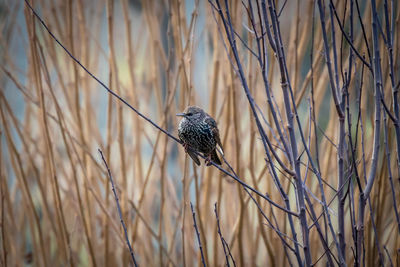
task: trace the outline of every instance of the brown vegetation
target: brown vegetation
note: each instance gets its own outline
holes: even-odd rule
[[[400,23],[399,3],[390,0],[306,1],[186,1],[81,1],[29,1],[48,29],[35,16],[25,2],[8,0],[0,6],[1,44],[0,141],[0,266],[19,266],[29,263],[39,266],[91,265],[96,266],[125,266],[132,262],[119,216],[107,169],[97,149],[101,149],[113,180],[135,259],[140,266],[222,266],[226,265],[249,266],[347,265],[368,266],[400,264],[400,134],[398,94],[400,77],[399,61]],[[217,120],[225,155],[222,168],[194,165],[177,139],[177,114],[192,104],[203,108]]]

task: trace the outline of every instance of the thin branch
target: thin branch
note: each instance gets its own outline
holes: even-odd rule
[[[101,150],[99,148],[98,151],[99,152],[104,163],[107,169],[108,174],[110,182],[111,182],[112,189],[117,206],[118,213],[120,218],[120,221],[124,230],[126,241],[126,242],[128,246],[131,257],[132,260],[135,267],[137,267],[138,266],[134,255],[133,250],[130,243],[128,235],[126,226],[122,216],[121,207],[120,209],[119,199],[116,191],[115,188],[111,172],[109,167],[105,159]]]
[[[342,36],[344,36],[346,40],[359,59],[368,67],[373,74],[374,72],[370,64],[367,62],[365,60],[359,53],[357,49],[354,46],[352,42],[344,30],[337,13],[336,10],[336,9],[332,1],[333,0],[330,0],[330,5],[332,6],[336,20],[337,20],[339,26],[342,33]]]
[[[191,201],[190,204],[192,213],[193,221],[194,222],[193,225],[195,229],[198,242],[201,254],[201,258],[203,266],[206,267],[205,261],[204,258],[203,250],[199,232],[196,221],[195,212]]]
[[[236,267],[236,264],[234,259],[231,253],[229,246],[223,236],[220,227],[220,222],[218,213],[217,208],[217,203],[215,203],[214,206],[214,210],[216,218],[217,224],[217,228],[218,234],[220,238],[223,248],[227,266],[230,267],[228,255],[231,259],[233,263],[234,266]],[[228,249],[228,253],[227,251]]]

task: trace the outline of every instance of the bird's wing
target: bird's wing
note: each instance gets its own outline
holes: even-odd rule
[[[189,155],[194,161],[199,167],[200,165],[200,161],[197,155],[190,149],[189,148],[187,152]],[[183,142],[181,143],[184,144],[183,137],[182,139],[181,134],[182,133],[178,132],[179,139]]]
[[[217,124],[213,118],[209,117],[205,119],[206,123],[210,126],[212,132],[217,143],[221,149],[222,155],[223,153],[223,149],[222,144],[220,138],[219,131],[217,127]]]

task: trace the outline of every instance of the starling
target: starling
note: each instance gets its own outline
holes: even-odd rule
[[[206,158],[206,165],[210,166],[210,160],[219,165],[222,165],[216,151],[217,145],[222,149],[219,133],[215,120],[203,110],[201,108],[194,106],[190,106],[186,108],[185,112],[176,114],[183,117],[178,126],[178,135],[184,146],[186,151],[198,166],[200,163],[198,156],[192,151],[201,152]]]

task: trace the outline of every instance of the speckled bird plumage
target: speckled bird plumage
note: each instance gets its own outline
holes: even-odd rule
[[[197,165],[201,165],[197,155],[191,151],[200,152],[217,164],[221,165],[221,162],[216,151],[217,144],[222,150],[217,124],[214,119],[205,112],[200,107],[190,106],[186,108],[184,113],[176,114],[183,117],[178,126],[178,135],[185,147],[187,152],[196,163]]]

